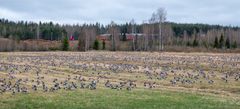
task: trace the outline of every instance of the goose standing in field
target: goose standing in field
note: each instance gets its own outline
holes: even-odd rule
[[[105,82],[105,87],[110,88],[111,86],[111,84],[109,80],[107,80],[106,84]]]
[[[239,73],[237,74],[236,75],[234,79],[236,80],[234,81],[238,81],[240,78],[240,73]]]
[[[25,86],[21,88],[21,92],[27,94],[25,93],[29,93],[28,92],[27,86],[26,88]]]
[[[82,82],[80,82],[80,88],[83,89],[84,89],[86,84]]]
[[[229,79],[228,73],[225,73],[223,77],[222,76],[222,80],[226,81],[224,82],[227,83],[228,81],[228,77]]]
[[[37,85],[32,85],[32,89],[33,91],[37,91]]]
[[[89,88],[92,90],[95,90],[97,86],[97,82],[94,80],[89,84]]]

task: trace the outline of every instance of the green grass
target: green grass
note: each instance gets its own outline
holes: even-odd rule
[[[7,94],[0,95],[0,109],[239,109],[240,105],[239,101],[235,100],[231,100],[230,98],[223,98],[211,95],[211,96],[197,94],[195,93],[175,92],[169,91],[145,90],[139,89],[132,91],[120,91],[108,89],[84,90],[79,89],[75,91],[60,91],[53,93],[41,93],[41,92],[26,94],[19,94],[15,95]]]

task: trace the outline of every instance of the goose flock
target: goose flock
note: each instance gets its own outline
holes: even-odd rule
[[[70,91],[73,90],[92,90],[96,91],[100,88],[105,88],[111,90],[121,91],[122,90],[133,91],[136,89],[144,89],[149,90],[167,88],[180,88],[178,87],[189,89],[206,89],[239,94],[240,92],[240,55],[236,54],[222,54],[200,53],[166,53],[132,52],[40,52],[14,52],[12,53],[0,53],[0,94],[10,93],[14,95],[17,94],[22,94],[33,93],[39,91],[49,93],[53,93],[62,90]]]

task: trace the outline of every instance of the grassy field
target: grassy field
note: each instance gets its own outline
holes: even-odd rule
[[[221,54],[199,53],[150,53],[144,52],[140,53],[136,52],[88,52],[84,53],[74,52],[15,52],[7,53],[0,53],[0,56],[0,109],[240,109],[240,83],[237,79],[239,71],[239,67],[240,63],[238,54]],[[79,88],[81,83],[88,84],[96,80],[97,84],[96,90],[90,90],[87,85],[83,88]],[[118,89],[105,87],[108,80],[112,86],[126,82],[126,85]],[[50,88],[54,88],[59,82],[61,89],[51,91]],[[180,81],[173,84],[170,81],[176,78],[180,78]],[[19,82],[20,92],[15,92],[17,88],[14,84]],[[46,85],[50,89],[45,92],[41,88]],[[76,83],[78,88],[73,88],[72,83]],[[23,91],[23,87],[28,89],[26,94]],[[38,90],[34,91],[33,87],[35,84]],[[130,83],[135,84],[137,87],[131,87]],[[63,87],[72,86],[68,90]],[[1,92],[3,88],[7,88],[5,92]],[[149,86],[145,86],[145,83],[149,83]],[[64,80],[67,85],[63,85]],[[132,90],[127,90],[130,86]],[[151,89],[150,84],[153,86]]]
[[[28,94],[24,94],[12,95],[8,94],[1,96],[0,105],[0,109],[61,109],[239,109],[240,105],[239,100],[235,100],[231,98],[225,97],[221,97],[213,95],[208,95],[193,93],[179,92],[152,90],[137,90],[129,92],[130,91],[118,91],[102,89],[90,91],[86,90],[64,91],[60,91],[56,93],[40,93],[42,92]]]

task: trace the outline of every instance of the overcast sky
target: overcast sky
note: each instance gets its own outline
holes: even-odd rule
[[[138,23],[142,23],[144,20],[148,20],[151,16],[152,12],[154,12],[157,8],[162,7],[166,8],[168,14],[167,16],[167,20],[172,22],[183,23],[201,23],[240,26],[240,0],[0,0],[0,17],[5,18],[16,21],[22,20],[33,21],[37,22],[41,20],[42,21],[51,21],[63,24],[85,23],[89,23],[100,22],[104,24],[110,23],[112,20],[118,23],[122,23],[127,22],[134,18]]]

